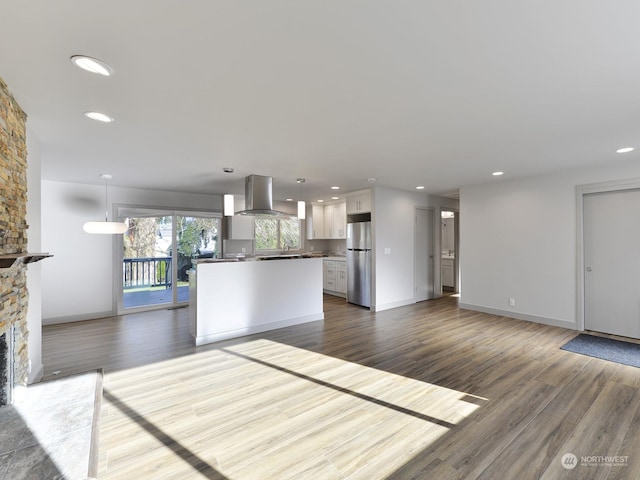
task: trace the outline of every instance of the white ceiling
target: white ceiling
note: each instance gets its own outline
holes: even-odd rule
[[[29,124],[42,143],[43,179],[100,184],[99,172],[112,173],[112,185],[207,193],[242,193],[244,176],[253,173],[273,176],[275,197],[298,196],[297,176],[308,179],[302,190],[307,199],[330,198],[329,185],[340,185],[345,192],[369,186],[367,179],[374,176],[381,185],[410,190],[421,183],[429,193],[443,194],[470,183],[501,181],[490,173],[502,169],[506,179],[581,166],[627,161],[640,153],[615,154],[617,147],[640,146],[640,4],[637,0],[487,0],[483,1],[389,0],[28,0],[3,1],[0,34],[0,74],[29,117]],[[111,64],[116,73],[108,79],[75,68],[68,59],[73,54],[91,55]],[[116,118],[113,124],[96,123],[81,115],[86,110],[100,110]],[[222,167],[235,167],[235,174],[223,174]]]

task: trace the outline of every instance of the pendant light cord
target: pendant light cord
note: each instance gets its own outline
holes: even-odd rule
[[[108,180],[109,179],[105,178],[105,222],[108,222]]]

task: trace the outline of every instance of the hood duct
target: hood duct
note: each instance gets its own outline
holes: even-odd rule
[[[272,177],[251,174],[245,178],[245,205],[246,209],[235,213],[238,215],[265,215],[285,217],[291,216],[290,214],[273,209],[272,182]]]

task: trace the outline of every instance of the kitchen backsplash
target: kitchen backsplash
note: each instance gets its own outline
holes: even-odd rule
[[[307,240],[304,250],[309,251],[318,251],[329,252],[342,253],[346,252],[346,240],[331,240],[326,239],[322,240]]]
[[[253,254],[253,240],[223,240],[224,256],[233,255],[244,253],[249,255]]]

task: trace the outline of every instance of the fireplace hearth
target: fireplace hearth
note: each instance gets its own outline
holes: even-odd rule
[[[0,336],[0,406],[8,405],[12,403],[13,399],[14,377],[14,357],[13,346],[14,342],[13,327]]]

